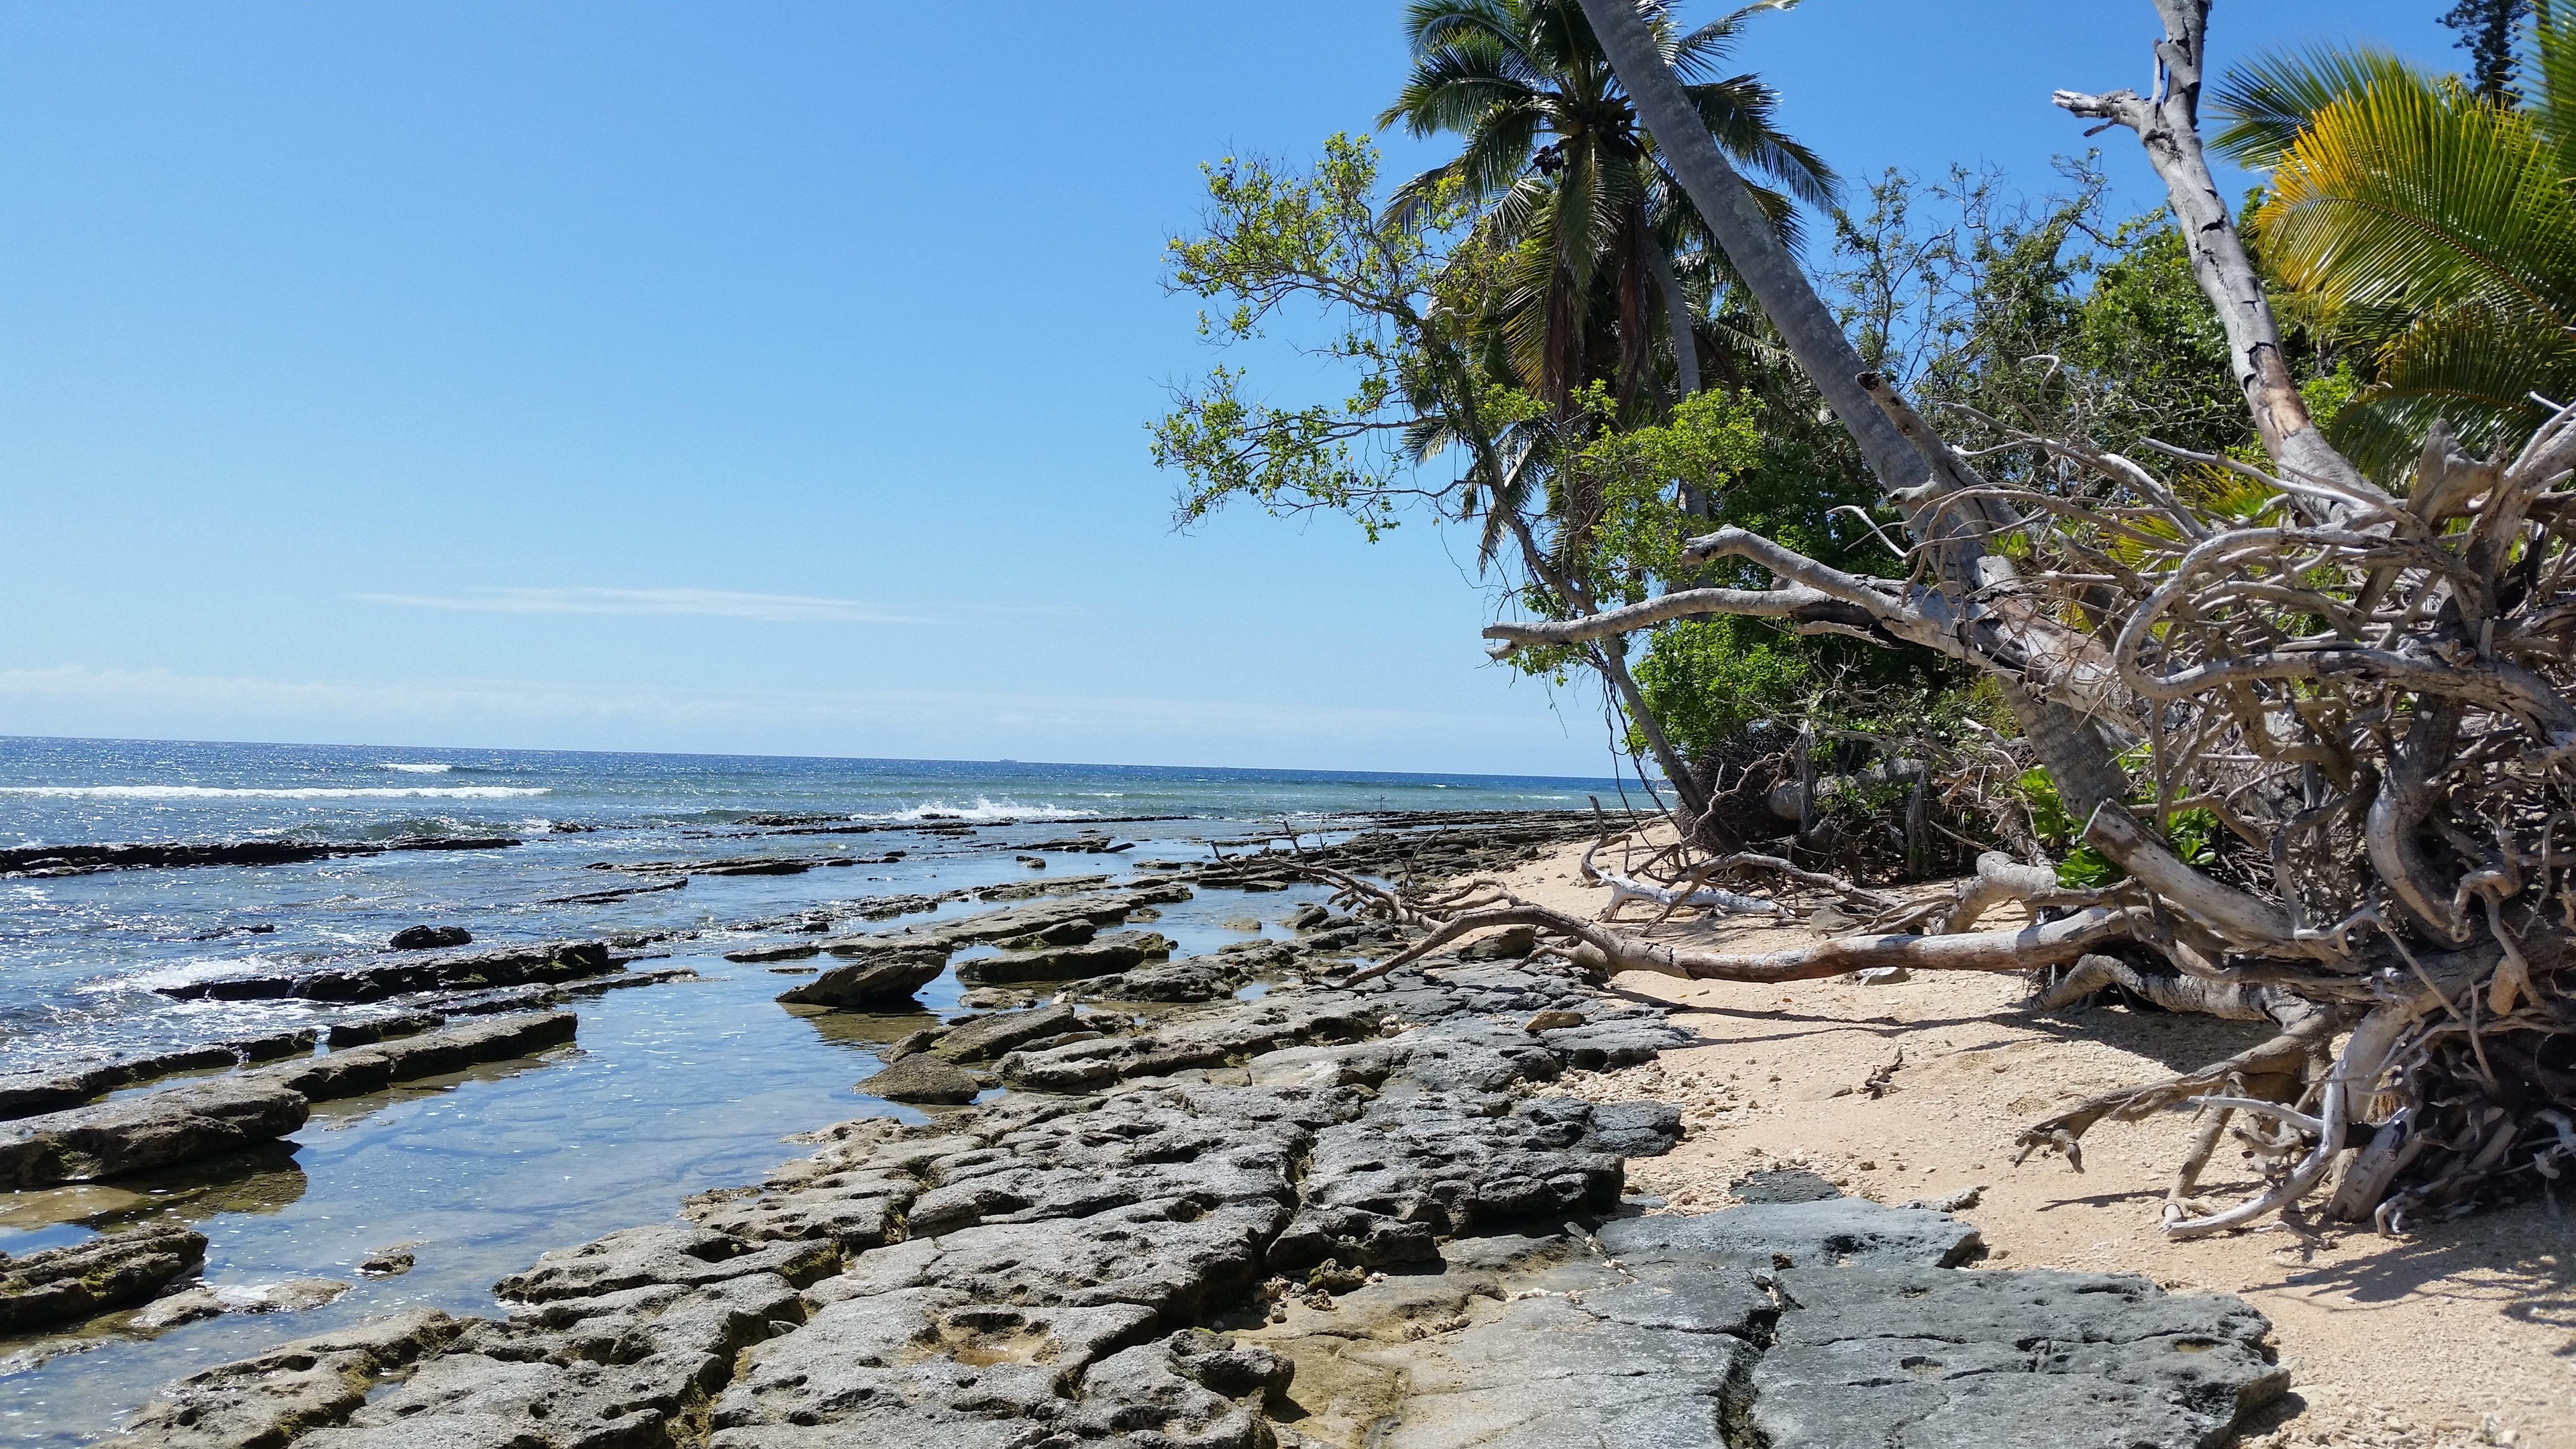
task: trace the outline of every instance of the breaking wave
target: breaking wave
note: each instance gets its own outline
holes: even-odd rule
[[[852,818],[898,821],[916,821],[935,818],[944,818],[975,822],[990,822],[1003,820],[1064,819],[1086,819],[1096,812],[1048,805],[1025,805],[1006,800],[997,802],[979,795],[971,806],[935,801],[902,811],[856,816]]]
[[[378,768],[391,771],[416,774],[441,774],[450,772],[457,767],[446,763],[420,763],[380,762]]]

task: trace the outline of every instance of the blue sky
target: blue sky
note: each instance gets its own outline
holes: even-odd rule
[[[837,3],[15,3],[0,6],[0,487],[12,622],[0,635],[0,733],[1592,774],[1607,760],[1599,704],[1487,666],[1476,637],[1490,604],[1462,566],[1473,544],[1424,522],[1370,546],[1351,527],[1239,515],[1178,535],[1143,432],[1171,383],[1206,365],[1188,305],[1158,292],[1160,243],[1194,215],[1199,162],[1234,151],[1304,156],[1334,129],[1364,129],[1403,71],[1396,0],[909,6]],[[1759,22],[1742,56],[1784,90],[1786,123],[1851,177],[1984,161],[2043,188],[2051,155],[2088,146],[2047,93],[2147,83],[2153,9],[2143,0],[1811,0]],[[2271,42],[2365,36],[2452,66],[2439,0],[2220,0],[2212,44],[2221,62]],[[2113,176],[2137,205],[2155,195],[2132,143],[2101,137]],[[1391,170],[1423,164],[1422,149],[1391,142]]]

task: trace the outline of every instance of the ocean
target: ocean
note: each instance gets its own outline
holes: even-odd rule
[[[761,932],[741,927],[836,901],[1024,880],[1032,854],[1058,874],[1125,873],[1139,859],[1194,859],[1290,831],[1330,834],[1364,812],[1618,808],[1618,784],[1599,780],[1167,767],[0,738],[0,847],[138,842],[371,842],[428,837],[519,840],[507,848],[392,852],[271,865],[143,869],[0,881],[0,1070],[32,1070],[309,1026],[372,1010],[289,1001],[178,1000],[154,988],[350,957],[412,924],[462,925],[481,943],[694,933],[644,950],[708,977],[583,999],[577,1048],[319,1108],[307,1127],[270,1152],[113,1183],[0,1195],[0,1253],[21,1254],[136,1221],[186,1221],[210,1237],[205,1279],[235,1289],[318,1275],[356,1285],[330,1306],[298,1313],[232,1314],[162,1332],[0,1341],[0,1444],[75,1445],[109,1435],[166,1380],[285,1341],[414,1304],[491,1315],[491,1282],[552,1250],[619,1228],[670,1220],[688,1194],[748,1183],[801,1150],[782,1137],[860,1115],[918,1116],[852,1089],[879,1064],[873,1051],[928,1018],[788,1012],[773,1000],[790,978],[721,957]],[[1305,887],[1257,896],[1207,890],[1155,923],[1188,956],[1245,937],[1322,893]],[[755,854],[864,858],[868,863],[782,876],[693,876],[683,889],[585,903],[565,900],[644,880],[621,866]],[[1112,856],[1043,848],[1087,828],[1137,844]],[[404,1276],[361,1280],[353,1265],[397,1245],[418,1261]],[[927,1013],[958,1008],[953,975],[921,993]],[[800,825],[894,827],[860,834],[793,833]]]

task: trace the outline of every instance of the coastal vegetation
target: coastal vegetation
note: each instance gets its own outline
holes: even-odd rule
[[[1453,160],[1389,186],[1366,139],[1337,135],[1314,166],[1236,157],[1211,166],[1205,225],[1171,244],[1169,285],[1210,303],[1204,326],[1220,342],[1308,336],[1355,380],[1338,402],[1278,405],[1230,363],[1181,391],[1155,431],[1155,458],[1180,473],[1184,523],[1228,504],[1348,513],[1373,535],[1420,513],[1476,527],[1497,659],[1558,682],[1593,677],[1646,787],[1668,789],[1675,842],[1617,885],[1678,907],[1725,883],[1826,897],[1855,932],[1788,952],[1736,954],[1590,922],[1489,888],[1429,898],[1347,881],[1397,919],[1431,928],[1396,964],[1490,926],[1533,926],[1599,969],[1780,982],[1882,967],[2034,972],[2037,1001],[2060,1009],[2098,993],[2277,1025],[2275,1038],[2203,1069],[2109,1094],[2030,1126],[2023,1147],[2069,1157],[2097,1122],[2183,1106],[2205,1124],[2165,1206],[2169,1234],[2200,1237],[2298,1207],[2393,1230],[2554,1180],[2576,1151],[2576,1043],[2561,986],[2575,953],[2576,555],[2566,531],[2576,457],[2574,16],[2557,0],[2457,7],[2473,77],[2442,76],[2371,48],[2263,56],[2225,76],[2207,72],[2208,0],[2156,0],[2151,93],[2060,91],[2063,111],[2140,143],[2167,193],[2162,213],[2116,217],[2089,157],[2063,163],[2054,195],[2021,201],[1994,175],[1881,178],[1856,199],[1779,125],[1771,92],[1715,62],[1773,18],[1742,10],[1693,31],[1655,0],[1427,0],[1409,12],[1414,73],[1378,124],[1459,141]],[[2197,1178],[2231,1129],[2268,1176],[2244,1202],[2205,1201]],[[2263,179],[2239,218],[2211,170],[2205,144]],[[1956,900],[1902,900],[1886,884],[1966,868]],[[1978,928],[2017,900],[2030,926]]]

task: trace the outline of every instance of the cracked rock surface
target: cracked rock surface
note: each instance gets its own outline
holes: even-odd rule
[[[2138,1278],[1975,1271],[1976,1230],[1944,1213],[1832,1197],[1693,1217],[1640,1217],[1620,1205],[1624,1157],[1664,1152],[1679,1138],[1678,1113],[1661,1103],[1590,1104],[1548,1091],[1564,1070],[1643,1060],[1683,1039],[1654,1008],[1603,995],[1555,966],[1483,962],[1402,972],[1354,990],[1307,986],[1157,1016],[1139,1030],[1066,1004],[978,1017],[927,1039],[921,1060],[992,1062],[1012,1094],[924,1125],[862,1119],[801,1136],[811,1151],[754,1186],[699,1195],[676,1223],[638,1227],[553,1253],[496,1285],[498,1317],[417,1320],[377,1341],[316,1341],[194,1376],[146,1411],[120,1449],[298,1444],[316,1449],[784,1449],[932,1445],[985,1449],[1260,1449],[1264,1446],[1890,1446],[1984,1444],[2216,1445],[2285,1383],[2261,1348],[2268,1325],[2235,1298],[2167,1296]],[[1024,931],[1087,916],[1048,904],[1006,922]],[[1524,1030],[1543,1011],[1578,1021]]]

